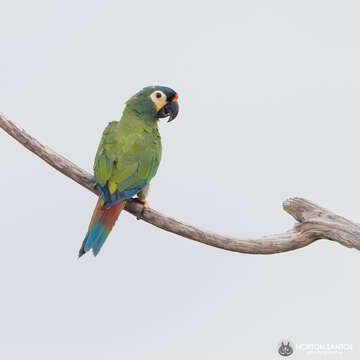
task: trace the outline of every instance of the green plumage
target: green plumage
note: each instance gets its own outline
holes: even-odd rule
[[[97,151],[94,167],[94,172],[96,183],[103,187],[108,183],[110,194],[117,190],[122,191],[138,187],[144,182],[149,183],[156,173],[161,159],[161,140],[158,128],[158,123],[155,106],[148,97],[148,91],[144,90],[137,94],[128,101],[120,121],[109,123],[104,132]]]
[[[96,182],[96,188],[100,191],[100,196],[92,217],[87,234],[79,251],[80,257],[92,248],[94,256],[98,254],[121,212],[125,205],[125,201],[135,195],[146,205],[146,198],[150,182],[157,172],[161,157],[161,140],[158,128],[158,119],[168,117],[170,122],[178,114],[177,93],[170,88],[158,86],[151,86],[143,89],[128,101],[120,121],[116,121],[109,123],[104,132],[97,150],[94,166],[94,174]]]

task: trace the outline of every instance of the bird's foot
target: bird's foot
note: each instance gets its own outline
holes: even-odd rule
[[[149,208],[149,204],[147,200],[145,199],[141,199],[137,197],[135,198],[134,198],[131,200],[142,204],[143,206],[143,207],[140,213],[137,217],[137,220],[139,220],[143,217],[145,210]]]
[[[148,200],[144,199],[144,200],[139,199],[139,200],[143,205],[145,209],[149,208],[149,205]]]

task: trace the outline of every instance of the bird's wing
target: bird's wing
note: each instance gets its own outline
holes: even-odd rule
[[[109,187],[114,186],[120,191],[132,189],[145,186],[155,175],[159,165],[161,157],[161,144],[154,146],[152,140],[148,137],[135,131],[130,132],[120,131],[117,127],[118,122],[113,122],[108,125],[103,134],[97,153],[94,167],[94,171],[96,183],[103,187],[109,180]]]
[[[116,161],[115,156],[116,158],[115,138],[117,122],[114,121],[109,124],[104,131],[99,145],[97,151],[94,164],[94,174],[96,183],[102,186],[104,186],[111,176],[113,171],[114,162]]]
[[[135,179],[139,165],[141,151],[136,151],[139,134],[135,133],[129,133],[119,130],[118,126],[119,122],[111,122],[105,129],[97,151],[94,167],[94,174],[96,183],[103,187],[105,186],[108,181],[114,186],[117,185],[120,191],[131,186]]]

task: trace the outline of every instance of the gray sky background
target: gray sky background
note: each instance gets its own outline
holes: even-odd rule
[[[125,101],[144,86],[156,84],[170,86],[179,92],[181,112],[172,124],[160,123],[163,145],[163,159],[149,195],[150,205],[156,210],[219,233],[243,236],[256,236],[289,230],[295,221],[280,208],[283,199],[300,195],[355,221],[359,221],[359,155],[360,82],[359,3],[355,1],[235,1],[205,2],[185,1],[1,1],[0,111],[43,142],[89,171],[105,124],[120,117]],[[76,257],[97,199],[93,195],[34,156],[4,133],[0,132],[1,167],[0,336],[1,359],[128,359],[277,359],[276,344],[284,338],[296,343],[353,343],[353,351],[329,358],[356,359],[359,355],[360,252],[322,240],[299,251],[271,256],[244,255],[215,249],[165,232],[123,213],[98,258],[87,256],[80,261]],[[297,351],[291,359],[319,358]]]

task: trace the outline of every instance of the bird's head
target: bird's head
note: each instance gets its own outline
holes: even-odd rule
[[[150,86],[144,88],[131,98],[127,103],[129,105],[137,112],[146,116],[148,115],[152,117],[156,120],[160,118],[168,118],[168,122],[174,120],[178,114],[179,108],[177,100],[179,95],[172,89],[168,87],[160,86]]]

